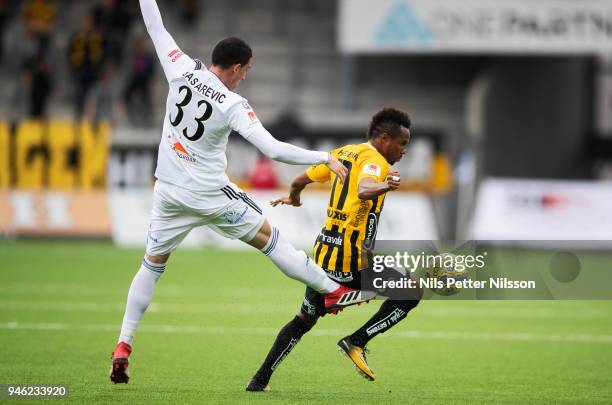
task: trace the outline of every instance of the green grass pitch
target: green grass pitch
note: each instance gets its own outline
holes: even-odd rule
[[[142,250],[121,250],[106,242],[0,241],[0,384],[68,384],[70,396],[59,403],[240,403],[291,404],[332,403],[376,404],[399,403],[612,403],[612,302],[552,301],[424,301],[399,326],[371,342],[369,360],[378,380],[367,383],[337,351],[334,343],[366,321],[380,304],[374,303],[346,310],[340,316],[327,316],[306,336],[272,377],[270,393],[246,393],[243,388],[266,354],[279,328],[294,316],[302,299],[303,286],[283,276],[258,252],[176,251],[157,287],[153,303],[134,342],[129,385],[114,385],[108,380],[109,359],[119,331],[128,286],[142,259]]]

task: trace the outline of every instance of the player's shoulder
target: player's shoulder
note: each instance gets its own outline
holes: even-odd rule
[[[203,62],[199,59],[195,58],[194,60],[193,58],[194,67],[193,65],[194,70],[199,71],[208,72],[208,70]]]
[[[373,146],[369,143],[364,143],[360,145],[362,151],[361,154],[364,157],[375,157],[386,161],[382,154]]]
[[[247,99],[236,93],[230,92],[228,95],[228,99],[225,108],[227,113],[232,116],[238,117],[242,115],[246,118],[252,123],[258,122],[258,119],[253,110]]]
[[[358,161],[358,165],[363,167],[370,166],[378,173],[378,167],[383,173],[387,173],[391,168],[391,166],[380,152],[374,148],[371,144],[367,143],[361,144],[361,151],[359,155]]]
[[[250,108],[246,99],[241,96],[240,95],[229,90],[227,90],[227,96],[225,106],[228,110],[234,107],[237,107],[241,105],[245,108]]]

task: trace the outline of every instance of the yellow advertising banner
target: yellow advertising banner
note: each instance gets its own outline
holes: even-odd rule
[[[49,164],[48,185],[50,190],[68,190],[74,188],[76,176],[75,155],[75,144],[74,123],[70,121],[55,121],[48,126],[49,134],[48,142],[49,148]]]
[[[43,146],[43,125],[38,121],[25,121],[18,126],[15,140],[16,144],[16,170],[17,186],[19,189],[40,190],[43,185],[43,172],[45,165],[45,150]]]
[[[52,190],[97,189],[106,187],[107,165],[110,151],[111,133],[110,125],[106,121],[94,126],[90,121],[78,122],[62,120],[38,121],[28,120],[17,124],[13,134],[8,124],[0,122],[0,189],[13,188],[21,190]]]
[[[10,162],[9,155],[10,151],[9,147],[10,143],[9,134],[9,129],[7,124],[0,122],[0,190],[3,190],[7,189],[10,183]]]

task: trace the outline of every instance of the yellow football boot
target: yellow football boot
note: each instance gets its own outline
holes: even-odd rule
[[[368,365],[365,357],[366,349],[352,344],[349,335],[339,341],[337,345],[339,349],[344,355],[350,359],[355,366],[358,372],[365,378],[370,381],[374,381],[375,377],[373,372]]]

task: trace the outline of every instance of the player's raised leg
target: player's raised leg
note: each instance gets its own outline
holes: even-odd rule
[[[329,312],[336,312],[348,306],[357,304],[372,299],[376,294],[366,291],[355,290],[341,285],[330,279],[322,269],[302,251],[298,251],[284,239],[277,228],[272,228],[266,219],[261,227],[253,237],[249,236],[241,239],[266,254],[279,269],[289,277],[302,282],[323,295],[325,308]]]

